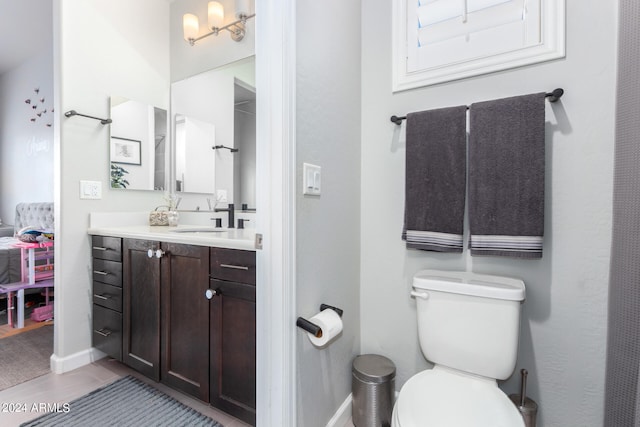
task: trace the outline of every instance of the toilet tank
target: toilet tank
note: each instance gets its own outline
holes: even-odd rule
[[[501,380],[509,377],[514,370],[517,356],[521,305],[525,298],[525,287],[522,280],[504,277],[454,271],[422,270],[414,276],[412,295],[416,296],[418,330],[420,346],[426,359],[435,364],[482,376]]]

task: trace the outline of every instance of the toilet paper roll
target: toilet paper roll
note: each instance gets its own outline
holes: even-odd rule
[[[317,347],[322,347],[326,345],[342,331],[343,325],[341,317],[332,309],[326,309],[315,315],[309,319],[310,322],[315,324],[321,328],[320,336],[315,336],[308,332],[307,335],[312,344]]]

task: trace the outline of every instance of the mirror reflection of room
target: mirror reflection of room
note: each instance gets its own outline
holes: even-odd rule
[[[212,148],[215,144],[215,125],[192,117],[175,114],[175,169],[176,179],[175,188],[177,192],[206,193],[211,194],[215,193],[215,152]]]
[[[239,209],[250,210],[255,208],[255,163],[256,147],[255,104],[256,100],[255,83],[255,60],[252,56],[247,58],[219,67],[173,83],[171,88],[172,108],[175,131],[175,189],[181,193],[199,193],[208,195],[218,207],[233,204]]]
[[[234,84],[235,103],[234,108],[234,132],[235,147],[238,151],[234,158],[234,190],[233,199],[242,210],[255,210],[256,196],[256,93],[255,88],[237,79]]]
[[[112,96],[110,117],[112,121],[110,125],[110,187],[117,189],[148,190],[164,190],[166,186],[166,159],[169,146],[167,140],[167,110],[140,102],[119,96]]]

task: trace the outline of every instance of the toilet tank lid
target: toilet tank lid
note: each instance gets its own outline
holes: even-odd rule
[[[514,278],[490,275],[461,271],[427,270],[422,270],[415,274],[413,284],[414,288],[475,296],[489,298],[506,300],[521,301],[525,300],[525,286],[522,280]]]

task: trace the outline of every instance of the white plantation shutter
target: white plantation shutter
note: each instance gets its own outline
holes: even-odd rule
[[[564,57],[564,0],[395,0],[394,15],[394,91],[452,80],[560,57]]]

